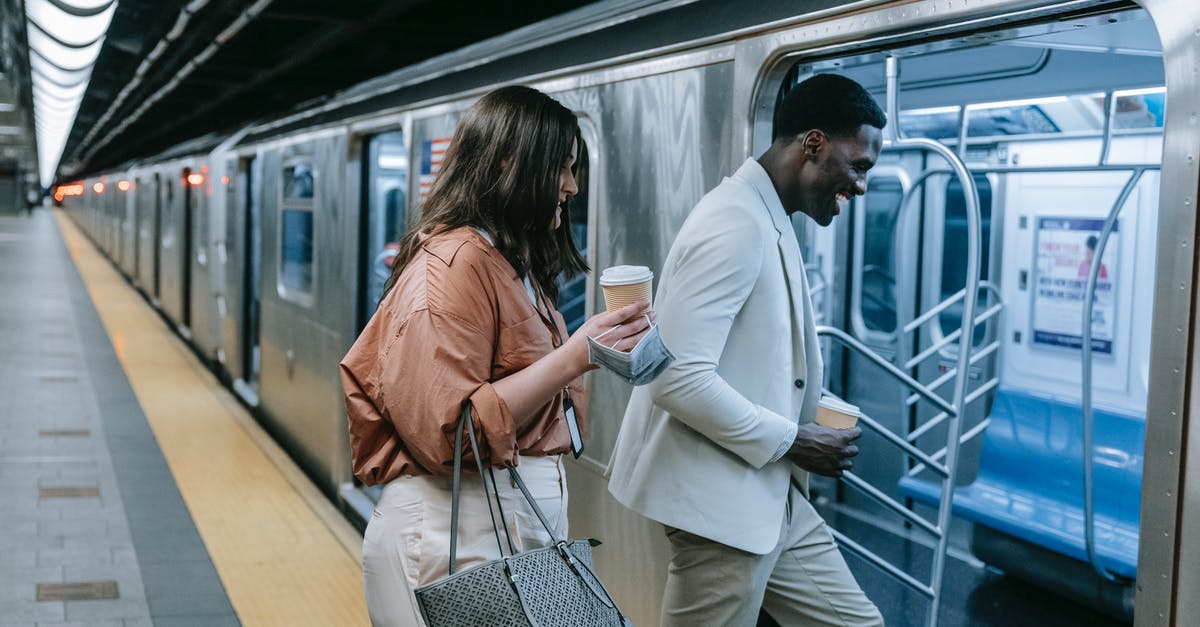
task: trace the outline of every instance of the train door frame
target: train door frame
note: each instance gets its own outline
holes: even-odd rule
[[[128,186],[128,197],[127,202],[131,207],[131,211],[133,218],[131,229],[132,251],[131,278],[136,286],[139,279],[141,268],[141,239],[140,232],[142,220],[142,209],[138,200],[138,179],[134,172],[128,172],[127,176]]]
[[[191,324],[191,284],[193,244],[193,209],[192,186],[189,180],[193,170],[189,167],[184,167],[181,171],[181,183],[183,232],[179,240],[182,244],[180,253],[181,267],[180,319],[178,323],[182,329],[190,330]]]
[[[236,169],[237,185],[243,192],[236,195],[238,208],[243,220],[243,230],[241,298],[241,328],[238,333],[242,374],[241,379],[256,400],[259,387],[261,363],[261,329],[262,275],[262,205],[259,190],[261,177],[255,176],[255,167],[261,163],[257,155],[238,156]]]
[[[945,291],[947,210],[950,197],[949,188],[958,181],[951,174],[926,182],[923,233],[920,265],[922,278],[915,311],[927,311],[954,295]],[[995,316],[979,321],[988,306],[1003,305],[998,286],[995,291],[981,289],[976,312],[977,323],[971,346],[972,355],[990,349],[989,354],[967,368],[968,394],[985,385],[991,390],[964,407],[962,413],[962,432],[966,434],[986,427],[994,390],[998,383],[1002,343],[992,348],[1001,338],[1000,317]],[[999,285],[1000,255],[1003,249],[1004,189],[1000,174],[970,171],[977,184],[981,215],[986,210],[987,232],[981,233],[980,268],[980,284]],[[914,365],[910,373],[918,381],[934,381],[941,375],[955,368],[959,349],[959,341],[951,341],[937,351],[937,356]],[[972,438],[962,444],[956,486],[972,483],[977,471],[982,438]],[[947,335],[940,314],[937,322],[923,325],[914,332],[911,357],[945,340]],[[910,406],[908,428],[911,432],[938,412],[927,404]],[[968,159],[968,167],[994,164]],[[983,202],[985,187],[980,182],[986,180],[987,202]],[[910,462],[909,470],[916,466]]]
[[[576,198],[572,199],[572,203],[581,202],[578,196],[583,196],[583,209],[586,213],[586,230],[583,255],[589,267],[595,268],[597,235],[599,223],[598,196],[604,188],[599,179],[602,177],[602,169],[597,167],[601,157],[601,135],[598,125],[594,122],[591,114],[583,111],[573,111],[579,125],[582,145],[578,146],[576,180],[584,179]],[[585,275],[580,277],[584,282],[583,321],[595,311],[596,284]],[[572,320],[564,317],[570,332],[574,332]],[[585,168],[581,177],[578,166]],[[554,305],[561,310],[562,302]],[[607,468],[607,459],[602,463]]]
[[[376,209],[374,197],[375,192],[373,175],[377,172],[378,157],[376,141],[387,135],[398,134],[407,163],[403,166],[405,182],[396,189],[404,201],[398,224],[397,243],[407,233],[412,223],[411,219],[414,206],[409,195],[413,170],[413,146],[411,140],[411,120],[406,116],[399,125],[390,124],[373,128],[368,132],[352,136],[351,143],[360,161],[359,174],[359,229],[357,243],[356,275],[357,279],[354,335],[360,333],[374,312],[377,303],[372,303],[373,278],[371,273],[377,260],[382,263],[383,249],[376,253],[373,248],[376,213],[387,209]],[[384,216],[385,225],[388,219]]]
[[[153,279],[152,290],[153,298],[156,304],[161,300],[161,280],[163,220],[163,196],[165,189],[162,183],[162,176],[160,172],[155,172],[153,176],[154,192],[154,230]]]

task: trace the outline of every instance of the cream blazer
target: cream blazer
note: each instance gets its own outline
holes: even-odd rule
[[[663,340],[677,360],[652,383],[634,389],[610,463],[609,490],[620,503],[651,519],[751,553],[764,554],[774,549],[779,536],[789,485],[793,477],[806,494],[808,474],[785,459],[772,462],[796,424],[813,421],[822,383],[822,364],[806,275],[796,236],[768,175],[753,158],[704,197],[688,216],[666,259],[654,304]]]

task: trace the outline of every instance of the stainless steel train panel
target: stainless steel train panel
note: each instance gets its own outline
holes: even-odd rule
[[[138,233],[140,261],[136,284],[155,301],[158,297],[157,290],[157,280],[160,249],[161,215],[158,173],[148,170],[139,171],[134,181],[139,223]]]
[[[731,62],[712,65],[553,95],[586,119],[593,136],[585,138],[595,155],[588,165],[597,185],[591,200],[591,281],[597,281],[598,269],[619,264],[647,265],[658,275],[676,233],[697,201],[738,166],[729,161]],[[572,535],[612,540],[597,552],[598,569],[622,607],[636,624],[657,624],[669,553],[662,527],[621,506],[607,492],[606,470],[632,387],[608,373],[597,372],[588,376],[590,425],[584,457],[567,465],[572,494],[570,512]],[[591,285],[588,312],[602,311],[598,285]],[[629,572],[646,574],[632,579]]]
[[[223,154],[215,158],[212,165],[215,175],[220,177],[221,187],[214,199],[215,210],[223,214],[221,235],[223,252],[217,264],[217,281],[223,297],[223,306],[219,313],[219,346],[224,358],[221,365],[233,381],[245,381],[247,374],[245,365],[242,329],[246,323],[247,287],[251,270],[247,257],[246,188],[250,179],[241,168],[250,162],[241,160],[237,154]],[[255,395],[249,400],[257,400]]]
[[[137,241],[136,224],[137,220],[135,191],[129,179],[127,172],[120,172],[114,184],[116,191],[121,224],[120,232],[121,270],[129,277],[134,277],[137,272]]]
[[[159,171],[161,184],[159,188],[161,213],[159,284],[159,299],[161,308],[174,324],[184,327],[185,281],[184,267],[187,262],[187,241],[186,218],[184,209],[185,197],[182,163],[169,163]]]
[[[346,256],[340,247],[347,227],[341,222],[351,215],[357,221],[357,212],[347,212],[342,204],[341,166],[345,159],[346,143],[344,136],[305,142],[262,153],[262,193],[263,273],[260,406],[270,426],[286,442],[302,464],[313,476],[331,478],[322,487],[334,494],[333,477],[344,475],[343,465],[348,444],[337,366],[350,340],[335,330],[342,320],[355,315],[352,288],[343,281],[345,263],[355,263],[356,255]],[[285,201],[283,197],[284,166],[312,168],[311,219],[311,269],[311,290],[306,292],[288,288],[282,266]]]
[[[212,359],[216,357],[219,327],[218,296],[221,287],[214,277],[216,261],[216,241],[219,237],[212,207],[214,183],[207,160],[194,161],[190,173],[191,178],[184,187],[187,208],[190,213],[189,272],[189,327],[192,335],[191,340],[203,356]]]

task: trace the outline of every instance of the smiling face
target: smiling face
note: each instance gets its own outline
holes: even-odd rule
[[[846,206],[852,197],[864,194],[866,190],[866,174],[875,165],[882,147],[882,130],[869,125],[862,125],[855,134],[844,137],[830,136],[819,130],[810,131],[796,138],[794,149],[802,150],[804,158],[798,170],[790,200],[785,207],[789,212],[800,211],[809,216],[821,226],[827,226]]]

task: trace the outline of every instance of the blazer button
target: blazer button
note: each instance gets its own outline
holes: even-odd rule
[[[799,389],[803,389],[805,384],[803,380],[801,379],[796,379],[794,382],[795,387]]]

